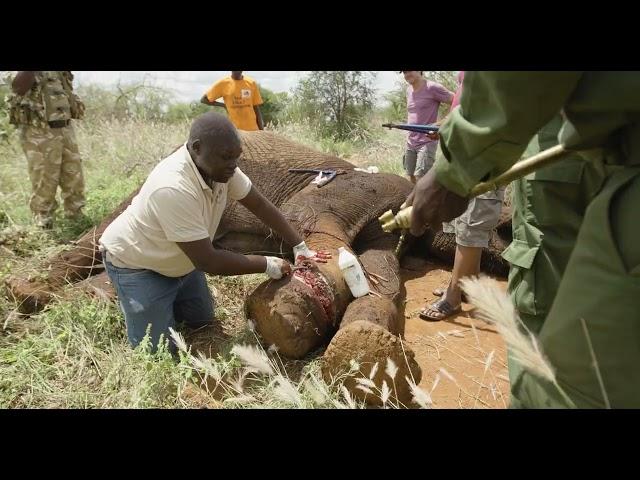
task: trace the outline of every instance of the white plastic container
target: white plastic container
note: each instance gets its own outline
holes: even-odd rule
[[[343,247],[339,247],[339,254],[338,263],[341,271],[346,282],[349,287],[352,294],[355,298],[361,297],[369,293],[369,285],[358,259],[350,252]]]

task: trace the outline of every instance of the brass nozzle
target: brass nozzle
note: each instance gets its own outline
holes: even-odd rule
[[[379,221],[381,225],[384,232],[389,233],[393,232],[397,227],[394,214],[393,214],[392,210],[389,210],[379,217]]]
[[[397,222],[396,218],[401,212],[405,212],[412,208],[412,206],[401,209],[395,216],[390,209],[378,218],[381,225],[383,231],[387,233],[391,233],[400,227]]]

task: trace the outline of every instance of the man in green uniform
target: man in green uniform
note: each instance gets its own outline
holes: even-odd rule
[[[549,312],[574,245],[587,207],[599,190],[605,177],[601,160],[587,161],[577,153],[564,159],[561,163],[542,168],[512,183],[513,225],[513,241],[502,255],[511,265],[508,284],[508,291],[522,321],[529,331],[538,335]],[[563,123],[561,114],[557,114],[549,123],[545,125],[531,141],[524,154],[527,158],[558,144],[558,135]],[[522,376],[522,367],[509,356],[508,362],[511,385],[515,391]],[[512,394],[511,407],[519,406],[519,401]]]
[[[27,159],[29,176],[32,184],[32,193],[29,204],[37,225],[44,228],[52,228],[54,212],[57,208],[56,193],[59,185],[61,189],[66,217],[78,218],[85,203],[82,163],[71,120],[81,118],[85,107],[74,93],[72,85],[73,75],[68,71],[19,71],[12,82],[13,94],[9,97],[10,111],[10,122],[19,127],[21,144]]]
[[[465,209],[468,193],[475,184],[504,172],[520,158],[534,134],[545,126],[527,153],[550,146],[557,114],[562,108],[564,119],[558,140],[567,149],[581,151],[582,161],[574,157],[535,173],[515,184],[514,244],[504,255],[515,266],[510,276],[510,290],[523,319],[538,335],[545,353],[554,367],[559,384],[577,407],[640,407],[640,281],[640,229],[633,212],[640,199],[640,72],[470,72],[465,79],[461,105],[441,129],[442,153],[431,172],[420,181],[409,200],[413,204],[412,233],[418,234],[428,225],[453,218]],[[512,373],[513,405],[527,407],[567,407],[555,387],[526,371]]]
[[[604,179],[602,161],[587,161],[577,153],[556,164],[542,168],[512,183],[513,225],[513,241],[502,255],[511,265],[508,288],[521,319],[531,332],[538,334],[549,311],[576,240],[586,208],[601,187]],[[558,114],[540,130],[527,147],[523,157],[527,158],[558,144],[558,134],[562,126],[562,116]]]

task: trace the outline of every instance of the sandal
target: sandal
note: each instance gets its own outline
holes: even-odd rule
[[[419,317],[424,320],[431,321],[441,321],[457,314],[461,311],[461,304],[454,308],[445,299],[441,299],[423,309],[419,314]]]

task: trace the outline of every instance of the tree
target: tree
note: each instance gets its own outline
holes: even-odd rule
[[[276,125],[279,123],[281,113],[284,111],[289,100],[287,92],[275,93],[270,90],[260,86],[260,93],[264,103],[259,107],[262,114],[264,124],[266,125],[270,123]]]
[[[174,103],[170,105],[164,117],[164,120],[169,123],[173,123],[187,121],[191,121],[197,117],[213,109],[209,106],[196,101],[188,103],[181,102],[179,103]],[[213,111],[226,116],[226,111],[221,108],[214,107]]]
[[[135,119],[155,121],[162,121],[171,105],[175,103],[174,96],[171,92],[162,88],[146,84],[144,80],[142,83],[117,84],[113,87],[105,87],[93,84],[78,86],[77,93],[86,105],[85,117],[104,118],[122,120],[131,118]]]
[[[383,116],[386,122],[401,122],[406,120],[407,116],[407,111],[406,82],[403,80],[398,80],[394,89],[386,93],[383,98],[389,103],[383,110]]]
[[[300,81],[294,92],[294,107],[298,113],[319,127],[321,135],[333,137],[337,140],[343,140],[351,136],[354,130],[365,129],[367,115],[371,112],[374,104],[375,90],[372,85],[375,80],[375,74],[371,72],[351,71],[313,71],[308,77]]]
[[[451,91],[455,92],[457,88],[457,71],[425,71],[424,74],[425,78],[432,80],[439,83]]]
[[[0,71],[0,141],[7,141],[14,130],[14,127],[9,122],[9,106],[6,101],[7,98],[11,90],[10,84],[12,79],[10,72],[4,71]]]

